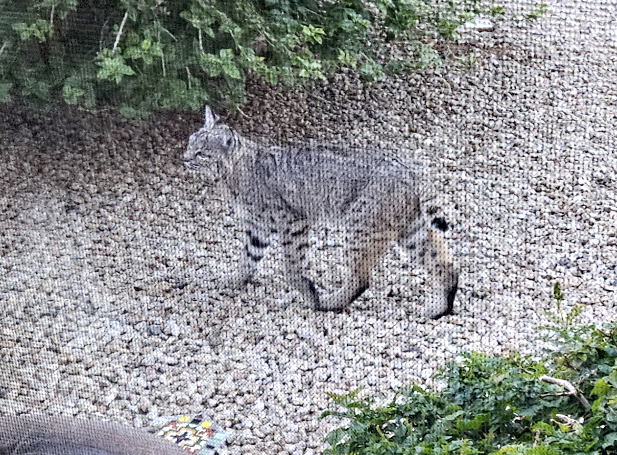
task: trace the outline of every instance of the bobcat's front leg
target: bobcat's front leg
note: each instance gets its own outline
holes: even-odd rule
[[[308,240],[309,227],[305,220],[299,219],[300,220],[289,221],[281,236],[281,244],[284,250],[286,273],[290,285],[295,288],[316,307],[319,305],[319,296],[313,282],[304,275],[305,259],[309,245]]]
[[[222,286],[229,289],[244,290],[246,286],[253,278],[257,270],[258,266],[270,244],[269,236],[263,230],[253,226],[248,226],[244,232],[244,247],[241,254],[237,271],[230,276],[220,279]]]

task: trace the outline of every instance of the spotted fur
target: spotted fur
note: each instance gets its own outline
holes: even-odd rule
[[[204,126],[190,137],[184,159],[187,167],[200,172],[208,185],[221,185],[228,191],[239,221],[244,226],[245,246],[238,273],[230,284],[242,287],[252,278],[273,237],[277,236],[284,250],[287,279],[320,310],[342,310],[357,298],[368,288],[372,271],[393,243],[397,243],[416,261],[430,272],[435,301],[430,315],[437,317],[451,312],[458,282],[458,276],[443,236],[448,227],[446,220],[435,216],[437,209],[423,206],[422,197],[424,193],[418,166],[388,151],[319,144],[302,144],[291,147],[266,146],[249,141],[223,122],[210,108],[206,108]],[[333,218],[343,222],[350,234],[345,254],[347,275],[342,287],[330,295],[319,295],[314,283],[304,276],[304,263],[309,244],[308,240],[309,230],[321,220]]]

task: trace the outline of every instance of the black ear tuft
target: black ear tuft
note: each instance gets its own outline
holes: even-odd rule
[[[443,232],[447,231],[449,228],[448,224],[444,218],[440,217],[437,217],[432,220],[431,224],[438,229]]]

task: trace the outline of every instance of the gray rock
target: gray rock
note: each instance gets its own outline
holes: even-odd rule
[[[550,13],[532,25],[504,20],[489,33],[480,33],[482,22],[461,34],[461,46],[479,54],[474,68],[442,68],[390,78],[383,83],[365,84],[345,71],[311,90],[315,97],[296,91],[281,91],[252,82],[243,115],[233,123],[246,134],[285,141],[309,137],[370,146],[387,145],[424,163],[435,178],[428,179],[452,228],[447,234],[463,270],[454,315],[435,321],[423,320],[426,274],[394,252],[386,256],[366,294],[343,314],[316,314],[286,283],[280,262],[280,245],[265,257],[256,281],[245,293],[219,289],[213,278],[228,275],[236,264],[241,236],[220,194],[183,169],[181,159],[188,135],[199,126],[200,116],[163,116],[136,126],[107,113],[47,116],[28,113],[18,106],[0,109],[0,131],[11,131],[3,138],[0,187],[13,190],[0,195],[0,303],[0,350],[7,347],[0,373],[0,409],[16,414],[98,415],[138,426],[152,423],[158,416],[206,411],[233,436],[228,454],[322,453],[325,434],[337,425],[334,419],[318,422],[317,415],[331,404],[326,392],[344,393],[360,386],[368,393],[391,393],[401,384],[432,384],[433,371],[466,350],[539,352],[545,345],[537,340],[536,326],[546,323],[544,314],[555,310],[551,294],[554,281],[562,282],[566,306],[586,302],[582,321],[616,320],[614,297],[616,253],[617,162],[614,117],[615,70],[605,62],[614,53],[606,36],[604,3],[586,2],[584,18],[565,2],[555,2]],[[340,281],[341,233],[330,225],[328,233],[313,233],[310,274],[327,289]],[[82,125],[78,136],[63,134],[71,124]]]

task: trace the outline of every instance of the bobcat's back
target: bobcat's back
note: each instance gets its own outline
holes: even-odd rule
[[[396,204],[395,197],[403,192],[410,195],[417,194],[419,188],[420,170],[414,163],[404,161],[392,153],[381,150],[372,150],[355,147],[342,147],[326,144],[312,144],[308,143],[290,147],[267,147],[257,146],[254,152],[252,164],[244,169],[250,174],[250,178],[242,180],[251,184],[251,188],[246,192],[239,191],[240,202],[261,205],[276,202],[308,219],[314,219],[337,216],[345,213],[362,197],[366,204],[383,202],[383,195],[387,193],[393,197],[392,204]]]

